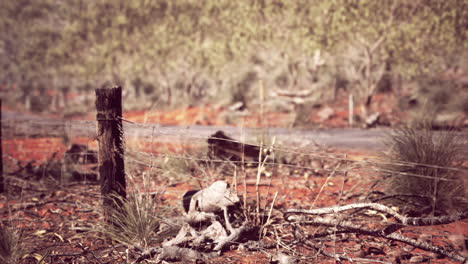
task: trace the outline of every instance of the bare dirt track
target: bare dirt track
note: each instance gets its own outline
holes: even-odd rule
[[[277,144],[292,146],[320,145],[326,148],[333,148],[362,151],[382,151],[385,147],[383,140],[392,130],[384,127],[367,129],[355,128],[290,129],[286,128],[242,128],[230,126],[215,126],[195,125],[185,126],[153,124],[149,123],[140,124],[124,119],[124,135],[129,139],[147,140],[154,138],[163,142],[178,140],[183,140],[184,136],[206,138],[221,129],[236,138],[258,136],[262,133],[271,139],[275,136]],[[47,118],[8,111],[4,111],[3,135],[7,138],[24,137],[60,137],[67,133],[72,137],[96,138],[96,122],[88,120],[66,120]],[[459,132],[460,136],[468,142],[468,132]]]

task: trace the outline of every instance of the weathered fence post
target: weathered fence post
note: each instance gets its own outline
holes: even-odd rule
[[[3,166],[3,152],[2,145],[3,147],[2,140],[2,133],[1,129],[2,125],[2,110],[1,112],[2,105],[2,101],[0,98],[0,193],[2,193],[5,191],[4,186]]]
[[[124,166],[123,132],[122,119],[122,87],[115,87],[113,88],[104,88],[96,89],[96,97],[97,121],[98,125],[97,130],[99,150],[99,175],[101,183],[101,193],[103,197],[103,203],[104,213],[107,218],[111,209],[117,209],[120,203],[119,197],[126,199],[126,184]]]

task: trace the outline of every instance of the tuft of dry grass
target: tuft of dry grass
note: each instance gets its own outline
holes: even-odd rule
[[[164,212],[157,199],[151,196],[138,193],[132,195],[126,199],[116,196],[114,200],[120,207],[119,209],[112,209],[107,221],[102,223],[97,227],[97,231],[109,236],[111,239],[130,246],[137,246],[145,248],[154,241],[157,240],[156,235],[161,223],[161,218]]]
[[[417,125],[397,128],[387,138],[386,143],[390,151],[387,155],[390,165],[386,165],[384,169],[386,176],[390,176],[388,182],[387,193],[397,196],[399,201],[403,201],[405,206],[404,211],[418,215],[423,214],[445,214],[463,207],[463,202],[466,197],[462,175],[464,171],[454,168],[463,162],[465,142],[455,131],[433,131],[426,123]]]
[[[10,264],[14,264],[19,263],[22,258],[25,254],[24,246],[22,240],[22,238],[19,232],[10,227],[5,227],[7,226],[0,225],[0,263]]]

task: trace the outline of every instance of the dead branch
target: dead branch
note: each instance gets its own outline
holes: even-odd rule
[[[214,248],[214,251],[220,251],[231,243],[236,241],[243,236],[241,235],[251,230],[253,229],[251,227],[243,226],[242,226],[238,228],[235,228],[231,234],[227,237],[219,241],[218,245]]]
[[[39,207],[43,206],[47,204],[54,203],[58,204],[59,203],[63,203],[76,204],[76,202],[70,200],[65,198],[66,199],[57,199],[44,201],[38,202],[28,202],[24,203],[14,204],[8,207],[7,210],[10,212],[14,212],[19,211],[28,210],[34,207]]]
[[[103,262],[96,256],[92,250],[89,250],[89,248],[84,246],[80,243],[77,243],[77,247],[78,247],[82,250],[84,254],[90,253],[93,257],[98,263],[103,264]]]
[[[311,96],[314,91],[313,89],[307,89],[307,90],[289,91],[280,90],[276,90],[272,93],[277,96],[288,97],[295,98],[293,97],[304,98]]]
[[[293,216],[290,216],[286,219],[289,221],[294,221],[298,220],[302,224],[318,226],[323,226],[341,229],[344,229],[353,233],[385,238],[390,240],[395,241],[401,242],[417,248],[442,255],[452,259],[463,263],[467,263],[468,259],[464,257],[459,255],[453,254],[442,248],[435,246],[429,244],[424,242],[415,240],[396,233],[390,233],[386,232],[386,229],[381,229],[371,230],[360,226],[356,224],[349,221],[343,221],[336,219],[313,218],[313,219],[302,220],[302,218]],[[312,211],[311,209],[306,211]]]
[[[325,251],[308,241],[304,241],[306,242],[304,243],[313,248],[318,252],[323,255],[334,259],[338,262],[335,263],[339,263],[340,260],[344,260],[349,261],[352,263],[359,261],[360,262],[368,262],[379,263],[390,264],[391,262],[382,261],[373,259],[358,258],[346,256],[346,255],[328,252]]]
[[[462,263],[468,263],[468,258],[466,258],[462,256],[453,254],[439,247],[431,245],[425,242],[416,240],[402,235],[397,233],[393,233],[386,236],[385,237],[391,240],[398,241],[415,247],[424,250],[440,254]]]
[[[447,224],[463,220],[468,218],[468,210],[461,211],[454,215],[435,217],[429,217],[425,218],[417,217],[407,217],[400,214],[395,211],[389,207],[381,204],[375,203],[357,203],[343,206],[339,206],[307,210],[305,209],[288,209],[285,214],[285,218],[290,221],[287,216],[291,214],[299,214],[318,215],[336,213],[353,209],[370,209],[393,216],[397,220],[399,224],[406,226],[419,226],[438,225]]]
[[[139,263],[147,259],[153,258],[154,256],[159,255],[156,259],[157,263],[164,260],[168,260],[188,262],[190,261],[192,262],[198,260],[206,260],[216,256],[216,253],[202,253],[192,249],[187,248],[183,248],[175,246],[168,246],[170,247],[156,248],[151,248],[143,252],[143,254],[136,260],[132,263]]]

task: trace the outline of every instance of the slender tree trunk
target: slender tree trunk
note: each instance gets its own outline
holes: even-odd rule
[[[31,96],[28,94],[26,94],[24,98],[25,109],[28,111],[32,110],[31,109]]]
[[[1,129],[2,119],[2,110],[1,112],[2,105],[2,101],[0,98],[0,193],[3,193],[5,190],[4,186],[3,167],[3,152],[2,145],[3,147],[2,140],[2,133]]]
[[[348,97],[348,120],[349,126],[353,126],[354,122],[354,102],[353,95],[350,91]]]
[[[362,118],[364,121],[367,120],[369,114],[369,110],[372,103],[372,95],[367,95],[363,104],[361,104],[361,112]]]

